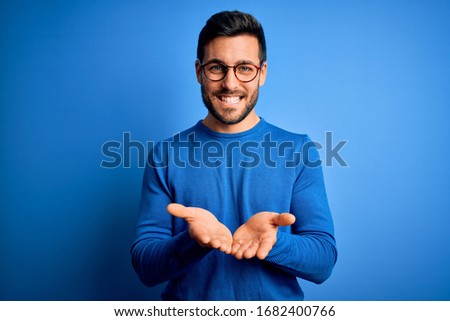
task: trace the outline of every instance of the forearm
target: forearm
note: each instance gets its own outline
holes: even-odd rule
[[[322,283],[329,277],[335,264],[337,257],[337,252],[333,236],[324,232],[310,232],[297,235],[279,231],[277,234],[277,242],[267,256],[266,261],[291,274],[315,283]]]
[[[278,228],[277,240],[266,260],[287,272],[304,279],[317,283],[322,283],[329,277],[336,262],[337,256],[333,222],[328,202],[323,178],[322,167],[317,165],[320,160],[317,148],[312,147],[307,150],[304,160],[297,169],[298,176],[294,185],[290,211],[297,218],[290,230]],[[303,144],[308,144],[312,142],[308,137]]]
[[[131,251],[132,259],[132,263],[135,270],[142,282],[148,286],[154,286],[158,284],[174,278],[187,272],[191,266],[195,264],[205,257],[210,251],[210,249],[203,248],[190,238],[189,233],[186,231],[172,238],[164,239],[159,239],[151,238],[138,240],[133,245]]]

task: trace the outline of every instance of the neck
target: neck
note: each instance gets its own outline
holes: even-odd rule
[[[211,130],[222,133],[236,133],[243,132],[252,128],[260,121],[260,118],[255,114],[257,113],[251,112],[245,119],[240,122],[236,124],[224,124],[216,119],[214,116],[209,113],[203,121],[202,123]]]

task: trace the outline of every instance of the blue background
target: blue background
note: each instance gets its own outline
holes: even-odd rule
[[[137,149],[132,150],[131,168],[101,168],[103,142],[121,139],[125,131],[136,141],[158,141],[190,126],[206,115],[194,71],[197,37],[206,20],[216,11],[236,9],[253,13],[264,25],[268,46],[269,78],[261,91],[257,112],[268,121],[289,130],[309,134],[313,140],[324,143],[327,130],[333,132],[333,145],[342,140],[349,140],[339,153],[350,166],[342,167],[335,161],[324,169],[329,199],[334,217],[339,254],[337,265],[330,279],[319,286],[301,280],[308,300],[450,300],[449,134],[450,98],[450,2],[431,0],[409,1],[231,1],[103,1],[97,0],[63,1],[0,1],[0,119],[1,123],[0,294],[1,300],[158,300],[161,287],[147,288],[139,282],[131,267],[129,249],[133,238],[143,170],[137,165]]]

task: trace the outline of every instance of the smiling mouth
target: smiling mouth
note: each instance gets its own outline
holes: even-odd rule
[[[218,96],[219,100],[223,103],[227,105],[235,105],[239,103],[243,98],[243,96]]]

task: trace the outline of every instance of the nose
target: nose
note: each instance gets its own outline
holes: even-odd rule
[[[225,76],[222,80],[222,88],[229,90],[234,90],[238,88],[239,84],[239,80],[237,79],[233,69],[231,68],[229,68]]]

